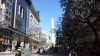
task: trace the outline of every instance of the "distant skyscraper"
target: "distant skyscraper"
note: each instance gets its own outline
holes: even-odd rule
[[[55,38],[54,27],[54,19],[52,17],[51,22],[51,32],[50,30],[51,36],[51,42],[54,46],[55,44]]]

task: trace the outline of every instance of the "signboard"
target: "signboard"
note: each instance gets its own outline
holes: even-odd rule
[[[12,45],[16,46],[17,45],[17,41],[12,41]]]
[[[5,40],[2,38],[0,38],[0,42],[4,42]]]

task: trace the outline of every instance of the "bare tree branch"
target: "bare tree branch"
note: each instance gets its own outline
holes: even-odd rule
[[[88,22],[85,20],[83,21],[82,19],[81,21],[82,17],[77,17],[79,16],[75,15],[80,22],[84,23]]]

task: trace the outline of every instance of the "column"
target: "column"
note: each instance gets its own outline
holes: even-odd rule
[[[1,0],[0,1],[0,10],[1,8]]]
[[[20,16],[20,7],[21,7],[19,3],[18,9],[18,13]]]
[[[13,26],[15,29],[15,24],[16,14],[17,2],[17,0],[15,0],[15,6],[14,17],[14,21]]]
[[[23,9],[22,7],[21,17],[23,18]]]

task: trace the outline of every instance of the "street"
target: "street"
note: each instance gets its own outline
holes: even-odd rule
[[[32,54],[32,56],[67,56],[63,54],[61,54],[58,53],[57,55],[56,53],[50,54],[34,54],[36,53]],[[3,54],[1,55],[0,56],[15,56],[15,54]]]
[[[50,50],[47,51],[43,53],[36,53],[34,49],[34,53],[31,54],[31,56],[67,56],[68,55],[65,50],[61,50],[63,49],[59,50],[59,52],[58,53],[54,52],[53,52]],[[0,51],[0,56],[15,56],[15,53],[6,53],[8,52],[2,53]],[[21,55],[23,56],[23,54]],[[36,49],[36,51],[37,51],[37,50]]]
[[[32,54],[32,56],[65,56],[67,55],[59,54]]]

